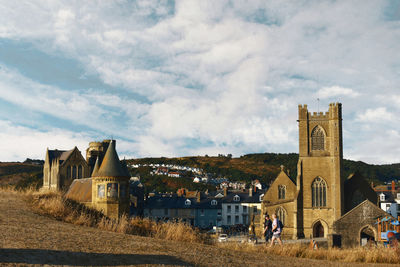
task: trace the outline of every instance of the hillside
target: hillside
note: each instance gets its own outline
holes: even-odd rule
[[[233,181],[244,181],[249,184],[251,180],[258,179],[264,184],[268,185],[277,175],[280,169],[280,165],[284,165],[289,172],[291,178],[295,181],[297,173],[297,168],[298,154],[294,153],[260,153],[258,154],[249,154],[236,158],[221,155],[217,157],[202,156],[190,157],[168,158],[163,157],[159,158],[150,158],[130,159],[126,161],[131,164],[174,164],[184,166],[200,168],[216,177],[226,177]],[[13,162],[0,162],[0,186],[11,185],[21,188],[32,186],[37,188],[41,186],[42,182],[42,165],[38,165],[37,162],[30,160],[23,163]],[[151,167],[142,167],[137,169],[132,167],[130,170],[132,175],[140,175],[142,182],[146,187],[146,192],[157,191],[163,192],[174,191],[179,188],[183,187],[193,190],[212,190],[216,187],[209,185],[192,183],[190,179],[191,173],[181,178],[175,178],[164,176],[154,176],[150,175]],[[373,165],[359,161],[345,160],[343,162],[343,169],[345,177],[357,170],[366,178],[376,184],[380,184],[394,180],[400,180],[400,164]]]
[[[17,188],[24,188],[28,186],[32,186],[36,188],[42,185],[43,170],[43,166],[35,164],[30,163],[8,162],[0,162],[0,187],[9,185],[13,186]]]
[[[217,177],[226,177],[233,181],[244,181],[249,182],[253,179],[258,179],[265,184],[269,184],[277,175],[280,169],[280,165],[284,165],[287,170],[289,170],[290,177],[294,180],[296,180],[298,155],[297,153],[260,153],[258,154],[250,154],[244,155],[238,158],[233,158],[226,156],[213,157],[205,156],[190,157],[168,158],[163,157],[159,158],[146,158],[126,160],[130,163],[135,164],[173,164],[194,167],[203,169],[205,172],[214,174]],[[370,181],[373,181],[378,184],[394,180],[400,180],[400,164],[373,165],[358,161],[344,159],[343,164],[343,175],[346,177],[357,170]]]

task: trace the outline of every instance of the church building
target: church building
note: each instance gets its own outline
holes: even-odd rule
[[[287,174],[282,166],[279,174],[265,194],[262,205],[262,212],[271,214],[275,212],[284,225],[283,237],[290,239],[324,237],[334,234],[334,222],[338,220],[346,213],[367,199],[372,203],[377,204],[377,196],[367,182],[358,174],[345,179],[342,172],[343,166],[342,107],[341,103],[331,103],[327,112],[310,113],[306,105],[299,105],[298,110],[299,144],[299,158],[297,166],[297,177],[294,179]]]

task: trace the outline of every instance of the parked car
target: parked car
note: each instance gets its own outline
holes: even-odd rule
[[[228,238],[227,234],[221,234],[220,236],[219,234],[218,241],[219,242],[225,242],[229,239]]]

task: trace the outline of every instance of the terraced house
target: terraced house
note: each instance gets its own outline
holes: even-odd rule
[[[258,225],[261,212],[261,202],[264,192],[260,190],[256,191],[254,189],[248,190],[239,190],[229,191],[225,188],[223,191],[207,192],[197,192],[199,191],[181,193],[179,189],[177,194],[161,194],[148,197],[145,204],[144,212],[144,216],[157,221],[182,221],[197,227],[206,229],[215,226],[227,226],[242,225],[247,226],[253,223]]]

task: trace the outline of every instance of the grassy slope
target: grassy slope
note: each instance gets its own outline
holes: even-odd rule
[[[106,265],[156,265],[160,264],[186,266],[312,266],[322,264],[326,266],[337,266],[337,262],[321,261],[306,259],[300,259],[283,256],[272,255],[267,253],[262,249],[254,251],[237,251],[214,246],[156,239],[154,238],[135,236],[112,232],[62,222],[33,213],[29,206],[22,199],[20,195],[16,193],[0,191],[0,265],[30,264],[71,265],[89,265],[93,266]],[[358,264],[352,263],[340,263],[344,266],[353,266]],[[362,266],[374,266],[363,263]]]

